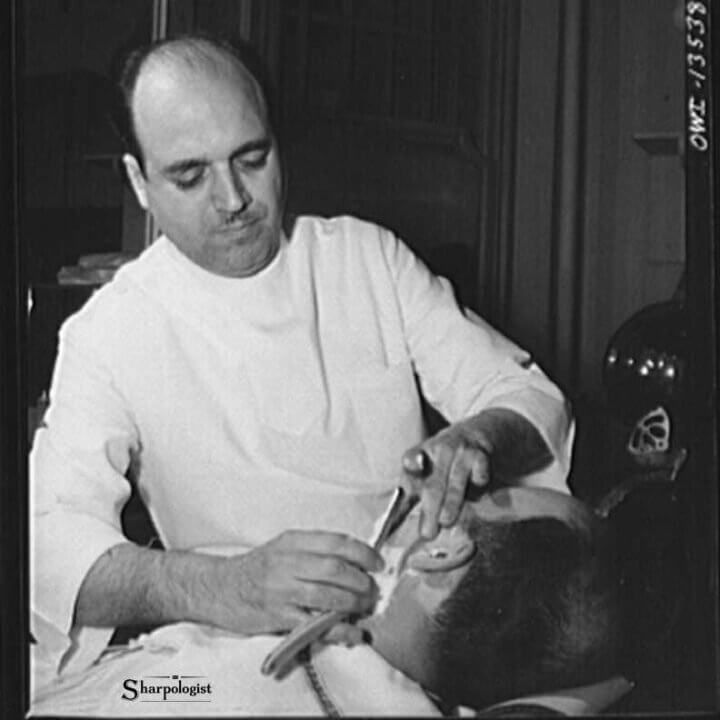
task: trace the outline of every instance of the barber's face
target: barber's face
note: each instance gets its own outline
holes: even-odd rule
[[[135,158],[126,155],[125,163],[140,204],[151,212],[162,230],[183,253],[199,266],[215,274],[231,277],[242,277],[256,273],[271,261],[278,249],[281,235],[282,197],[281,173],[276,143],[248,79],[237,69],[230,67],[218,72],[167,67],[151,67],[142,72],[136,88],[133,103],[138,140],[144,151],[146,176],[142,175]]]

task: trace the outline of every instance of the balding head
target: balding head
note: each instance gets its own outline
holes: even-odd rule
[[[137,158],[141,171],[145,172],[145,151],[138,127],[137,102],[142,96],[157,97],[156,93],[162,92],[169,93],[192,82],[202,82],[209,78],[221,78],[236,83],[267,126],[271,128],[267,99],[260,78],[265,79],[264,69],[251,48],[202,35],[186,35],[167,39],[137,49],[127,57],[119,82],[123,103],[123,116],[118,123],[128,152]]]

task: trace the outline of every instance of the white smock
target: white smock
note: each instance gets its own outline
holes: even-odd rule
[[[97,663],[83,672],[65,673],[35,694],[29,715],[114,717],[161,716],[325,716],[329,713],[356,716],[442,717],[440,712],[418,685],[393,668],[369,646],[361,645],[351,648],[316,644],[313,648],[310,669],[298,664],[280,679],[262,675],[260,669],[263,659],[278,644],[278,638],[266,635],[247,638],[188,622],[166,626],[132,641],[129,647],[111,651]]]
[[[55,669],[71,672],[96,660],[112,631],[84,628],[71,630],[74,605],[81,582],[96,559],[109,548],[124,541],[119,514],[129,495],[128,471],[134,479],[166,549],[183,549],[211,545],[254,547],[291,528],[335,530],[366,539],[398,481],[402,453],[425,437],[417,381],[426,399],[451,423],[489,407],[509,408],[525,416],[539,430],[555,457],[550,466],[522,481],[566,491],[573,427],[563,396],[524,352],[475,316],[458,308],[449,282],[435,276],[391,232],[348,216],[329,220],[303,216],[270,265],[254,276],[235,280],[210,274],[189,261],[167,238],[161,238],[94,295],[83,308],[63,325],[44,426],[36,432],[31,458],[31,630]]]

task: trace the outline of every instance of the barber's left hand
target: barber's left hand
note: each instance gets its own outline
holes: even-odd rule
[[[429,539],[436,537],[441,527],[451,526],[456,522],[465,499],[468,483],[478,487],[486,486],[490,479],[490,459],[493,449],[489,434],[475,417],[450,425],[432,437],[406,451],[402,460],[406,481],[412,493],[420,497],[422,516],[420,531],[422,536]],[[423,474],[423,453],[430,462],[429,474]]]

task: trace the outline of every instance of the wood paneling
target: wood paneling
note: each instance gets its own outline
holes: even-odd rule
[[[323,3],[306,0],[277,4],[281,49],[278,80],[284,116],[291,123],[296,112],[329,111],[408,119],[455,126],[463,124],[460,109],[469,89],[467,84],[480,74],[477,67],[481,57],[477,21],[486,11],[486,4],[461,0],[416,0],[411,3],[390,0],[374,3],[363,0]],[[461,64],[461,58],[468,64],[466,69]]]
[[[586,385],[597,384],[599,367],[595,362],[613,331],[627,318],[645,305],[671,298],[681,277],[684,260],[684,175],[681,158],[652,156],[632,139],[636,133],[682,133],[684,84],[682,68],[684,34],[674,23],[675,0],[639,0],[630,4],[616,0],[598,5],[591,3],[589,108],[587,137],[589,186],[586,202],[584,274],[587,279],[586,295],[582,298],[583,334],[580,338],[582,373]]]
[[[624,320],[648,303],[670,299],[681,276],[684,257],[684,176],[680,157],[652,155],[634,140],[635,134],[683,132],[683,34],[674,22],[675,0],[610,0],[582,3],[587,13],[577,29],[583,36],[578,94],[566,90],[568,68],[566,19],[571,0],[524,0],[522,7],[517,88],[518,120],[514,189],[515,203],[513,225],[507,239],[512,248],[511,292],[507,314],[510,333],[532,349],[549,370],[574,392],[599,390],[602,354],[611,335]],[[576,188],[561,178],[570,152],[577,152],[580,173]],[[580,115],[566,127],[559,126],[569,109],[555,104],[561,98],[564,104],[580,102]]]
[[[553,210],[555,177],[556,133],[556,98],[559,91],[558,71],[560,46],[560,0],[537,0],[522,3],[518,47],[519,54],[515,90],[517,106],[517,125],[514,176],[500,179],[514,184],[514,201],[512,223],[508,234],[500,235],[512,248],[512,262],[509,280],[510,290],[507,300],[507,331],[522,344],[531,349],[541,363],[548,366],[552,357],[549,322],[552,272]]]

